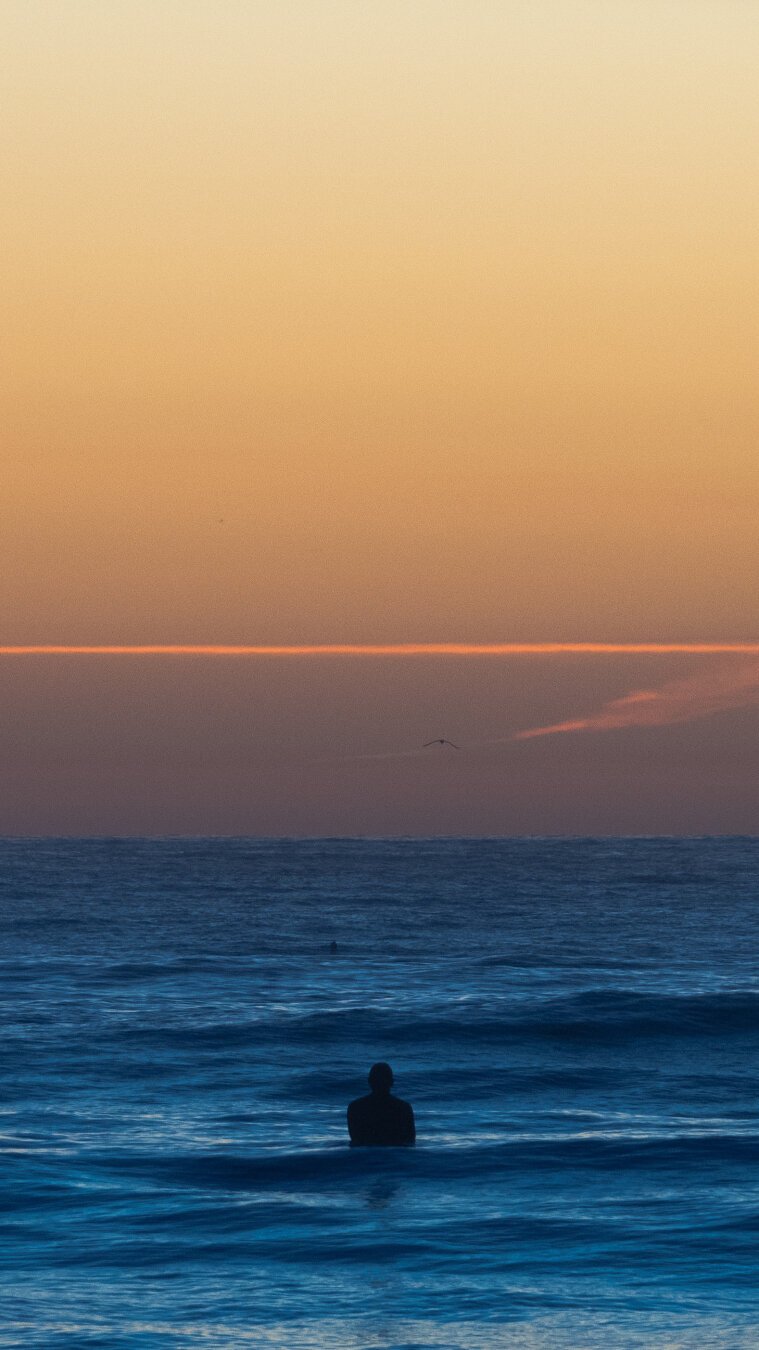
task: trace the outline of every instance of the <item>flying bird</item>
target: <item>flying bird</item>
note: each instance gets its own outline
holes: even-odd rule
[[[460,747],[446,738],[436,738],[424,744],[422,748],[427,748],[433,745],[440,745],[442,746],[447,745],[458,750]]]

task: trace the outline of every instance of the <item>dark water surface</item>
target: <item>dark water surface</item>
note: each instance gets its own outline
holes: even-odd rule
[[[757,1347],[759,1337],[759,841],[748,840],[0,841],[2,1000],[0,1135],[0,1347],[230,1348],[249,1345],[302,1350],[613,1346]],[[344,1106],[363,1091],[366,1069],[388,1058],[417,1115],[417,1150],[348,1150]]]

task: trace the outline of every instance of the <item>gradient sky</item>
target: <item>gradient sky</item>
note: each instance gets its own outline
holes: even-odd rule
[[[756,96],[759,7],[750,0],[142,0],[4,0],[0,65],[5,109],[0,134],[3,306],[0,644],[279,644],[545,641],[678,642],[756,639],[758,528],[759,101]],[[0,829],[12,832],[499,832],[758,830],[756,724],[745,657],[606,656],[254,660],[1,656]],[[619,700],[665,686],[664,705],[700,709],[686,718],[511,740],[518,731],[617,717]],[[458,761],[415,757],[419,742],[437,734],[468,742]]]

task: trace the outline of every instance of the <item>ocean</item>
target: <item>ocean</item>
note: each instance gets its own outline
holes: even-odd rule
[[[47,1350],[230,1350],[250,1346],[296,1350],[490,1350],[494,1347],[759,1347],[759,839],[717,839],[9,840],[1,842],[0,1346]],[[394,1066],[397,1093],[415,1107],[416,1149],[349,1149],[344,1114],[376,1059]]]

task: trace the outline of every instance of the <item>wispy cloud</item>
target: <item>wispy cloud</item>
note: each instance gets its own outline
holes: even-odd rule
[[[652,727],[692,721],[719,712],[759,704],[759,661],[702,670],[688,677],[669,681],[657,688],[637,690],[608,702],[598,711],[588,716],[518,732],[513,739],[521,740],[572,732],[600,732],[632,727]]]

